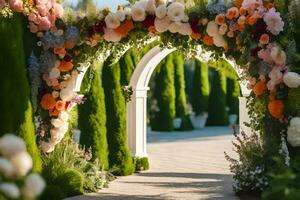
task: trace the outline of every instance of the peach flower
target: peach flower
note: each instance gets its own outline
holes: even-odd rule
[[[261,45],[262,43],[264,45],[269,43],[269,35],[267,34],[263,34],[263,36],[262,34],[259,41]]]
[[[44,31],[46,31],[50,29],[51,27],[51,23],[48,17],[43,17],[39,16],[38,19],[38,24],[39,30]]]
[[[225,20],[225,15],[224,14],[220,14],[216,16],[215,19],[215,23],[219,25],[220,25],[224,24],[226,19]]]
[[[9,0],[9,5],[12,10],[16,12],[22,12],[23,10],[23,1],[21,0]]]

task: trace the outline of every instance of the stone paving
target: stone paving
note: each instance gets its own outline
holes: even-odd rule
[[[196,130],[188,132],[177,132],[167,133],[153,132],[149,131],[148,138],[148,151],[151,169],[145,172],[125,177],[120,177],[116,180],[110,183],[109,188],[103,190],[98,193],[88,194],[68,199],[70,200],[202,200],[209,199],[213,200],[217,199],[232,200],[237,199],[234,195],[232,189],[232,175],[229,171],[229,164],[224,157],[224,151],[233,156],[231,141],[233,137],[231,129],[226,127],[209,127],[202,130]]]

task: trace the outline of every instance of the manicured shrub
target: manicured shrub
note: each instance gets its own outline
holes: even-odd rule
[[[192,130],[193,128],[192,124],[190,120],[189,115],[187,115],[187,111],[186,104],[187,106],[185,89],[184,70],[184,59],[183,55],[177,52],[175,52],[171,54],[173,54],[174,74],[175,94],[175,99],[176,117],[178,117],[182,119],[180,130]]]
[[[195,61],[195,68],[193,80],[192,92],[191,101],[193,109],[193,110],[197,116],[198,115],[204,112],[208,112],[208,102],[210,93],[209,82],[208,69],[209,69],[207,64],[202,62],[197,59]]]
[[[144,171],[149,169],[149,162],[147,157],[142,157],[144,158],[135,158],[135,171],[137,172]]]
[[[300,100],[299,102],[300,94],[300,87],[296,88],[294,88],[289,90],[288,95],[288,104],[291,110],[296,111],[294,112],[300,113]]]
[[[107,135],[109,151],[109,164],[112,171],[115,175],[128,175],[134,173],[134,166],[132,157],[131,157],[127,143],[126,122],[126,108],[125,99],[123,95],[121,86],[120,81],[120,67],[119,63],[115,63],[114,65],[110,65],[111,62],[109,58],[104,64],[102,77],[105,95],[105,100],[107,117],[107,121],[106,125],[107,129]]]
[[[94,64],[98,66],[93,67],[95,68],[90,68],[86,75],[83,84],[82,88],[87,88],[88,81],[90,72],[94,74],[92,79],[90,88],[89,92],[85,93],[87,100],[84,104],[78,107],[79,113],[79,129],[81,130],[80,143],[87,148],[92,147],[92,154],[94,159],[98,158],[106,170],[109,166],[108,157],[107,130],[106,129],[106,112],[105,103],[104,90],[102,86],[102,82],[100,78],[102,69],[102,64],[98,63]]]
[[[73,196],[81,194],[83,194],[84,190],[83,188],[84,182],[84,178],[80,172],[74,169],[68,169],[63,173],[56,179],[56,183],[59,184],[59,185],[63,192],[64,193],[68,196]]]
[[[227,105],[229,109],[229,114],[234,114],[238,115],[239,113],[239,105],[240,89],[238,80],[234,79],[227,78]]]
[[[135,54],[134,50],[130,49],[121,57],[119,61],[121,73],[121,84],[122,86],[126,86],[129,85],[130,80],[136,66],[137,58],[136,54]]]
[[[32,106],[30,100],[30,86],[27,78],[26,65],[26,58],[24,49],[23,30],[23,16],[20,14],[14,14],[13,18],[2,18],[0,22],[0,66],[0,73],[2,76],[0,79],[1,99],[0,108],[1,112],[0,119],[0,136],[6,133],[20,133],[19,135],[23,138],[27,146],[28,151],[31,155],[34,162],[33,171],[41,171],[41,165],[40,154],[36,142],[35,132],[32,113]]]
[[[65,198],[66,196],[67,198],[66,194],[64,194],[61,188],[59,187],[61,186],[52,185],[48,185],[45,189],[43,193],[40,198],[42,200],[60,200]]]
[[[154,96],[157,100],[158,107],[159,111],[154,114],[154,118],[151,124],[152,129],[156,131],[171,131],[174,129],[173,124],[173,120],[175,116],[175,98],[174,75],[174,68],[172,54],[171,54],[166,57],[164,61],[161,62],[157,68],[155,79],[156,86],[155,87]]]
[[[221,69],[220,71],[214,70],[216,69],[211,69],[212,74],[211,91],[209,98],[208,107],[208,116],[207,125],[216,126],[228,125],[228,115],[226,109],[226,76],[222,73]]]

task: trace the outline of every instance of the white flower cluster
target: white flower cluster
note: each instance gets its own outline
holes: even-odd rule
[[[284,158],[286,167],[287,166],[290,166],[290,157],[289,152],[286,141],[285,137],[283,133],[283,130],[281,133],[281,142],[279,152]]]
[[[287,130],[287,141],[294,147],[299,147],[300,145],[300,117],[295,117],[290,120],[290,125]]]
[[[45,187],[45,183],[43,179],[37,173],[32,173],[26,177],[28,173],[32,168],[33,162],[31,157],[26,150],[26,147],[22,139],[14,135],[7,134],[0,138],[0,179],[4,181],[0,185],[0,193],[6,197],[12,199],[16,199],[22,197],[25,199],[34,199],[41,194]],[[22,179],[25,178],[24,184],[19,190],[19,186],[11,181],[13,180],[17,181]],[[7,178],[8,182],[4,182]]]
[[[294,72],[286,72],[288,73],[284,74],[283,79],[283,81],[285,84],[286,85],[290,88],[298,88],[300,84],[300,75],[298,73]]]
[[[227,30],[227,25],[221,25],[219,28],[219,25],[213,21],[209,21],[207,25],[206,31],[209,36],[213,37],[214,46],[215,44],[218,47],[222,47],[226,48],[227,44],[223,36]]]

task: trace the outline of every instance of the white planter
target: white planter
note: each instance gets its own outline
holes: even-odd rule
[[[238,115],[234,114],[230,114],[232,115],[229,115],[229,122],[230,126],[236,125],[237,123],[237,121]]]
[[[181,125],[182,121],[182,119],[180,118],[176,118],[174,119],[173,120],[173,125],[175,129],[179,129]]]
[[[191,120],[195,129],[203,129],[205,127],[208,116],[208,114],[209,113],[205,112],[199,115],[195,116],[195,114],[191,114]]]

